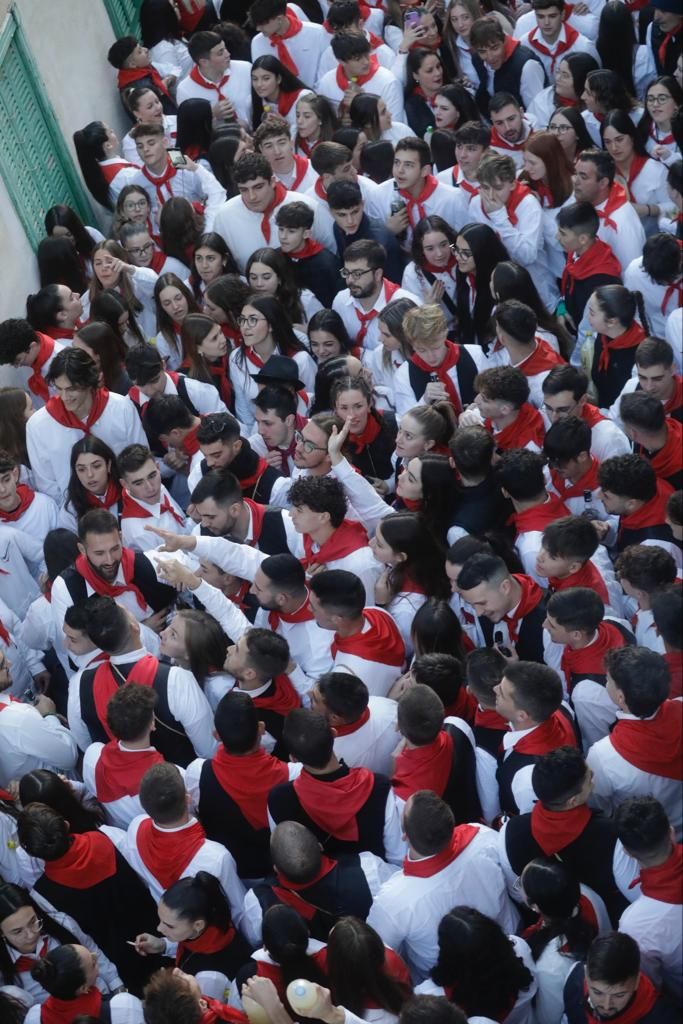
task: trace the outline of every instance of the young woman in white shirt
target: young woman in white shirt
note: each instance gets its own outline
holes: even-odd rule
[[[74,133],[73,140],[79,164],[87,187],[94,199],[107,209],[112,210],[122,188],[130,183],[139,170],[119,153],[119,141],[115,131],[100,121],[94,121]]]
[[[114,289],[122,295],[134,313],[143,335],[147,338],[154,334],[156,319],[154,301],[154,291],[157,281],[157,274],[149,268],[137,267],[131,264],[127,253],[117,241],[106,240],[97,244],[92,254],[93,275],[88,292],[82,296],[84,309],[83,319],[88,320],[90,311],[90,303],[97,293],[105,289]]]
[[[81,1014],[99,1019],[102,1006],[102,994],[96,983],[100,970],[99,957],[81,944],[70,943],[58,946],[36,962],[31,975],[50,994],[44,1004],[52,1024],[68,1024]],[[109,1013],[112,1024],[143,1024],[144,1020],[141,1003],[136,997],[126,992],[122,992],[113,996],[109,1003]],[[43,1014],[41,1005],[34,1004],[28,1012],[25,1024],[38,1024],[47,1018]]]
[[[167,148],[173,148],[176,142],[177,124],[177,115],[165,115],[158,95],[154,89],[147,87],[136,87],[126,92],[125,97],[126,104],[136,124],[159,124],[163,127]],[[129,132],[122,138],[122,149],[124,158],[132,164],[142,166],[135,143]]]
[[[304,331],[308,320],[323,307],[310,290],[298,288],[292,264],[281,251],[267,246],[254,251],[246,264],[245,275],[253,294],[275,297],[282,305],[288,318],[297,330]]]
[[[268,54],[257,58],[253,63],[251,69],[253,128],[257,128],[264,116],[270,113],[276,113],[287,119],[292,129],[296,129],[296,111],[298,101],[305,96],[312,95],[312,91],[306,87],[305,83],[290,71],[275,57]]]
[[[295,149],[296,153],[310,158],[314,146],[320,141],[332,141],[334,134],[338,127],[338,121],[333,107],[326,97],[317,95],[310,92],[303,92],[296,103],[295,122],[296,126]]]
[[[171,659],[173,664],[192,672],[214,711],[222,697],[234,687],[235,681],[232,676],[222,671],[227,651],[227,641],[223,629],[214,617],[206,612],[195,609],[183,609],[176,612],[168,626],[160,633],[160,653]]]
[[[577,107],[559,107],[553,111],[548,126],[548,130],[557,136],[564,151],[573,166],[577,157],[584,149],[593,148],[594,143],[588,132],[585,121]]]
[[[456,316],[456,274],[457,264],[455,252],[458,235],[441,216],[431,215],[419,221],[414,230],[411,250],[412,260],[404,270],[401,287],[422,299],[425,304],[439,304],[444,312],[449,329],[453,326]]]
[[[606,116],[601,127],[603,146],[614,160],[616,167],[616,181],[625,187],[631,204],[643,222],[647,235],[656,232],[658,219],[668,198],[666,185],[667,169],[663,163],[648,156],[637,135],[637,130],[629,115],[619,110],[612,110]]]
[[[178,369],[183,358],[182,343],[180,333],[184,319],[190,313],[199,313],[199,307],[190,290],[178,276],[172,273],[165,273],[158,278],[154,286],[154,298],[158,331],[155,340],[155,344],[165,361],[166,369],[173,371]]]
[[[394,144],[402,138],[413,134],[412,129],[404,123],[398,121],[394,122],[385,102],[381,97],[371,94],[361,92],[355,95],[350,105],[349,112],[352,127],[363,133],[367,141],[372,142],[383,140]]]
[[[558,139],[553,133],[545,131],[532,134],[524,145],[523,169],[518,178],[535,192],[541,205],[544,245],[545,253],[554,276],[561,279],[567,256],[557,240],[557,216],[559,209],[569,202],[573,202],[573,169]]]
[[[588,131],[596,146],[601,149],[602,141],[600,132],[603,120],[610,111],[621,110],[628,114],[635,124],[639,121],[643,107],[628,91],[621,79],[614,71],[599,69],[588,74],[581,99],[586,107],[582,114]]]
[[[411,299],[403,298],[389,302],[378,315],[379,335],[381,344],[376,349],[363,351],[362,360],[365,367],[371,371],[377,408],[394,410],[395,373],[412,352],[402,328],[402,320],[408,310],[416,306]]]
[[[638,138],[651,156],[669,166],[681,158],[681,150],[675,139],[672,127],[673,120],[677,112],[683,104],[683,89],[676,79],[670,76],[662,76],[649,83],[645,95],[645,110],[638,124]]]
[[[171,64],[179,69],[179,77],[185,77],[192,69],[193,63],[186,44],[182,38],[183,31],[178,16],[178,4],[168,4],[168,0],[143,0],[140,10],[140,28],[142,45],[148,48],[150,60],[154,63]]]
[[[194,248],[190,277],[188,283],[199,303],[208,285],[224,274],[237,272],[232,256],[223,238],[215,232],[201,234]]]
[[[559,108],[580,109],[581,102],[580,98],[584,90],[586,76],[590,72],[598,69],[599,65],[592,55],[584,52],[574,52],[559,60],[557,64],[554,83],[541,91],[528,106],[527,115],[532,124],[543,126],[548,125],[554,109]]]

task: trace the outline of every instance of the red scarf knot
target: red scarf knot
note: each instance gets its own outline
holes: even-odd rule
[[[378,71],[379,65],[377,55],[371,54],[369,64],[369,69],[367,73],[363,75],[357,76],[350,80],[345,73],[341,63],[337,66],[336,79],[337,86],[344,94],[352,82],[361,87],[368,83]]]
[[[380,309],[373,307],[370,311],[366,312],[354,306],[356,315],[361,325],[355,339],[358,346],[362,346],[371,322],[379,316]],[[399,285],[384,279],[383,284],[384,303],[382,309],[391,301],[393,295],[400,287]]]
[[[346,519],[318,549],[317,553],[313,551],[313,541],[309,535],[304,534],[303,539],[305,555],[301,561],[305,571],[316,565],[327,565],[331,562],[337,561],[360,549],[368,546],[368,534],[362,524],[354,520]]]
[[[561,289],[564,295],[573,293],[575,281],[582,280],[598,275],[606,275],[621,279],[621,265],[615,256],[610,246],[601,239],[597,239],[584,253],[577,257],[573,253],[568,254],[562,276]]]
[[[85,436],[90,436],[92,428],[105,411],[109,398],[109,391],[105,388],[98,388],[92,391],[92,404],[85,422],[66,409],[61,398],[54,396],[47,401],[45,407],[49,415],[57,422],[66,428],[80,430]]]
[[[603,209],[596,207],[596,212],[605,226],[611,228],[616,232],[618,229],[616,222],[611,218],[613,213],[628,203],[628,195],[626,189],[616,181],[611,187]]]
[[[350,769],[338,779],[327,781],[322,777],[313,775],[305,769],[293,783],[294,790],[304,811],[319,828],[340,840],[355,842],[359,840],[359,830],[356,816],[369,798],[375,786],[375,776],[369,769],[359,767]]]
[[[43,366],[49,361],[53,354],[55,347],[55,342],[53,338],[44,333],[36,332],[39,340],[39,347],[37,355],[32,365],[32,372],[27,382],[30,391],[35,395],[39,397],[46,403],[49,398],[49,389],[46,381],[41,372]]]
[[[545,807],[539,799],[532,808],[530,821],[531,831],[533,838],[546,856],[552,856],[571,844],[582,834],[592,817],[592,811],[584,804],[569,810],[555,811]]]
[[[331,648],[331,654],[334,659],[338,653],[352,655],[370,662],[374,661],[386,666],[390,665],[400,669],[405,662],[405,646],[400,633],[392,617],[386,612],[376,608],[366,608],[363,612],[363,619],[371,628],[342,638],[336,633]]]
[[[109,583],[96,573],[84,555],[79,555],[75,562],[75,568],[97,594],[116,598],[127,592],[131,592],[135,597],[140,608],[143,612],[147,610],[147,603],[142,593],[133,580],[134,570],[135,552],[128,548],[123,548],[120,567],[124,578],[124,584]]]
[[[410,191],[403,189],[399,189],[399,194],[406,200],[407,214],[410,224],[414,228],[418,222],[427,216],[427,211],[424,205],[437,189],[439,184],[438,178],[429,173],[425,178],[420,192],[418,196],[414,198]]]
[[[458,365],[461,353],[460,346],[450,341],[445,341],[445,354],[439,366],[430,366],[419,356],[414,353],[410,356],[410,361],[425,373],[431,375],[435,373],[448,394],[448,399],[458,415],[462,410],[462,405],[455,381],[449,371],[454,369]],[[457,380],[457,370],[455,375]]]
[[[277,56],[281,63],[295,76],[299,76],[299,70],[286,45],[285,41],[292,38],[301,32],[303,25],[302,21],[298,17],[291,9],[287,9],[285,16],[287,21],[287,28],[283,33],[271,35],[268,40],[270,46],[277,51]]]

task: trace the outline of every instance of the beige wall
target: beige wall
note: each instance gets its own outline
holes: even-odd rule
[[[13,4],[8,0],[0,0],[0,24],[4,21],[10,6],[16,7],[32,55],[63,134],[77,167],[72,140],[73,132],[93,120],[102,120],[124,134],[128,127],[116,90],[115,73],[106,60],[106,53],[114,38],[110,22],[102,0],[18,0]],[[37,288],[35,256],[26,238],[0,177],[0,250],[5,256],[0,274],[0,319],[25,314],[25,295]],[[101,217],[98,226],[106,228],[106,211],[98,210]]]

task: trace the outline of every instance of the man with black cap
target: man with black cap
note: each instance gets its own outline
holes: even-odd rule
[[[646,41],[652,51],[658,75],[666,75],[673,76],[681,49],[681,37],[683,30],[683,13],[679,0],[650,0],[649,6],[654,8],[654,18],[647,31]]]

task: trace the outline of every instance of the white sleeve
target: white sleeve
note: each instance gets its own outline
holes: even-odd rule
[[[257,570],[268,555],[246,544],[239,544],[223,538],[196,535],[196,546],[194,550],[196,557],[210,561],[223,570],[242,579],[253,581]]]
[[[391,789],[387,796],[384,825],[383,840],[384,844],[385,858],[390,864],[401,865],[407,854],[407,843],[403,836],[403,829],[401,821],[401,805]]]
[[[357,513],[359,518],[370,534],[373,532],[379,522],[394,511],[377,493],[372,485],[361,474],[356,472],[345,457],[340,463],[332,467],[332,474],[342,485],[349,501]]]
[[[144,304],[149,304],[154,302],[154,289],[158,276],[154,271],[149,268],[141,268],[137,267],[133,269],[132,278],[133,289],[137,298]],[[132,406],[138,416],[137,410]]]
[[[183,726],[199,757],[212,757],[218,743],[213,736],[213,715],[209,704],[194,676],[191,672],[174,666],[169,673],[168,688],[169,709],[171,713]]]
[[[198,758],[189,764],[185,770],[185,787],[192,800],[195,811],[198,805],[200,796],[200,780],[201,774],[205,761],[203,758]]]
[[[222,594],[217,588],[202,580],[201,584],[193,593],[203,604],[207,612],[218,621],[227,635],[231,638],[233,642],[237,643],[241,636],[252,628],[252,624],[237,605]]]
[[[247,892],[244,901],[244,911],[241,922],[240,929],[243,935],[252,948],[257,948],[261,945],[262,933],[262,910],[259,902],[252,889]]]
[[[396,413],[398,419],[410,409],[418,405],[423,405],[422,397],[418,398],[415,394],[411,387],[407,363],[403,363],[397,372],[394,378],[394,397]]]
[[[135,407],[130,401],[120,402],[121,414],[121,421],[124,426],[127,439],[127,444],[140,444],[146,448],[149,444],[143,428],[141,419]]]
[[[17,546],[33,575],[36,576],[41,567],[44,565],[44,558],[42,545],[40,541],[21,530],[17,529],[13,527],[5,526],[3,530],[3,537],[6,537],[7,531],[11,531],[13,541]]]
[[[69,729],[63,726],[54,715],[42,716],[36,709],[26,706],[27,713],[21,716],[21,729],[17,731],[14,741],[18,749],[62,771],[67,771],[74,768],[78,755],[77,745]]]
[[[393,119],[400,122],[405,122],[404,100],[403,88],[399,79],[393,76],[393,81],[389,82],[383,98],[385,99],[386,105]]]
[[[239,877],[234,859],[227,849],[218,844],[214,844],[222,851],[221,863],[218,877],[230,905],[232,919],[235,926],[239,928],[245,914],[245,903],[246,889]]]
[[[38,429],[32,428],[33,416],[26,425],[26,446],[36,489],[50,496],[59,504],[62,500],[62,492],[54,471],[54,466],[45,452],[40,441],[40,433]]]
[[[483,222],[486,223],[487,216],[512,258],[528,268],[537,260],[542,242],[542,212],[540,203],[527,196],[523,201],[524,209],[519,211],[517,226],[511,223],[506,207],[483,216]]]
[[[204,222],[204,230],[208,232],[212,231],[216,214],[226,201],[226,192],[212,173],[199,164],[196,174],[205,199]]]
[[[498,785],[496,776],[497,762],[488,752],[481,747],[477,747],[475,751],[476,779],[477,790],[484,818],[489,825],[500,815],[501,811]]]
[[[541,63],[535,60],[531,59],[524,64],[521,75],[520,84],[520,93],[523,105],[526,109],[530,105],[535,96],[543,90],[546,84],[545,72]]]
[[[511,787],[513,796],[521,814],[531,812],[533,806],[537,799],[531,781],[533,769],[533,765],[526,765],[516,772],[513,777]]]
[[[53,633],[53,621],[50,607],[45,608],[46,599],[42,596],[32,602],[25,615],[19,634],[23,643],[34,650],[45,652],[54,644],[55,640]]]
[[[376,897],[371,907],[366,922],[377,931],[385,945],[399,953],[405,936],[404,931],[400,929],[398,920],[392,917],[387,906],[384,905],[386,901]],[[381,891],[378,897],[382,896]]]

